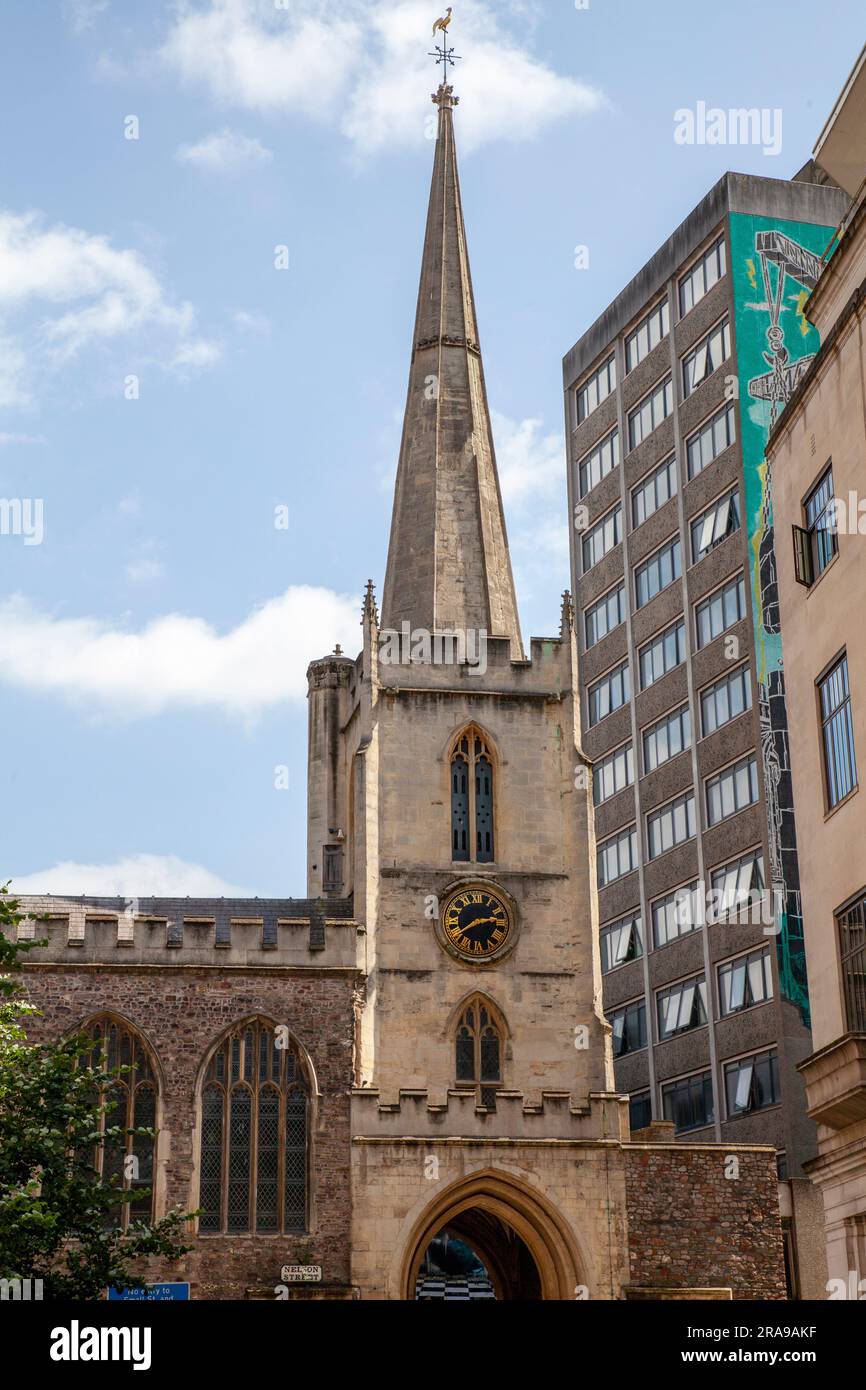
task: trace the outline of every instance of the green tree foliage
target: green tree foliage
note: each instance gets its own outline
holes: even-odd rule
[[[107,1071],[95,1060],[93,1039],[83,1036],[47,1043],[28,1043],[25,1030],[26,1020],[39,1012],[23,996],[16,976],[25,955],[43,942],[17,942],[18,905],[0,884],[0,1058],[0,1279],[42,1279],[45,1298],[79,1300],[102,1298],[107,1287],[142,1287],[145,1281],[130,1268],[145,1255],[175,1260],[191,1248],[183,1242],[184,1226],[191,1214],[177,1210],[155,1224],[131,1219],[125,1232],[116,1224],[121,1206],[142,1197],[142,1189],[124,1192],[121,1177],[102,1182],[93,1165],[98,1144],[127,1146],[128,1136],[153,1133],[111,1123],[116,1104],[106,1099],[124,1068]]]

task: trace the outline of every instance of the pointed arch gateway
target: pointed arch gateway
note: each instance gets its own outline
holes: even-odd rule
[[[563,1218],[540,1194],[511,1174],[491,1168],[458,1181],[434,1199],[414,1225],[406,1246],[401,1273],[400,1298],[415,1301],[422,1265],[432,1241],[447,1233],[469,1245],[485,1265],[497,1298],[502,1301],[575,1300],[578,1289],[589,1283],[574,1237]]]

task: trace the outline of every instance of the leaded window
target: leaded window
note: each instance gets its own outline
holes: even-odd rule
[[[153,1218],[156,1145],[156,1136],[133,1132],[142,1129],[156,1130],[157,1086],[153,1064],[141,1040],[132,1029],[107,1015],[89,1022],[84,1032],[92,1041],[92,1050],[82,1055],[81,1065],[98,1073],[113,1073],[111,1081],[102,1083],[95,1096],[99,1137],[93,1150],[93,1163],[103,1182],[133,1194],[131,1201],[118,1202],[107,1224],[124,1229],[135,1219],[149,1221]],[[121,1132],[112,1138],[109,1132],[116,1128]]]
[[[263,1234],[297,1233],[307,1230],[310,1090],[299,1051],[284,1030],[257,1019],[236,1030],[219,1045],[208,1065],[203,1083],[200,1170],[201,1175],[199,1231],[204,1234],[257,1232]]]
[[[451,761],[452,817],[452,858],[455,863],[465,862],[492,863],[495,857],[494,810],[494,778],[493,759],[486,741],[478,730],[470,729],[458,739]]]
[[[502,1060],[504,1028],[487,1001],[477,997],[469,1003],[462,1012],[457,1030],[455,1043],[457,1084],[461,1087],[472,1086],[476,1087],[480,1107],[489,1110],[496,1109],[496,1093],[502,1084]]]
[[[826,789],[829,809],[834,809],[856,789],[858,778],[855,751],[848,664],[846,654],[819,684]]]
[[[806,500],[804,507],[806,528],[794,527],[796,579],[808,588],[818,579],[838,553],[839,545],[832,465],[827,470]]]

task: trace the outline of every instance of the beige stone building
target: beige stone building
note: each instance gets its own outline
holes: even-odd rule
[[[43,1011],[43,1036],[83,1026],[141,1060],[129,1116],[155,1115],[156,1138],[142,1159],[150,1181],[140,1207],[159,1215],[171,1204],[201,1211],[179,1277],[203,1298],[273,1297],[273,1288],[335,1298],[450,1299],[785,1298],[783,1246],[773,1146],[754,1141],[673,1144],[673,1124],[630,1131],[628,1098],[615,1092],[610,1029],[602,1009],[591,768],[583,750],[574,614],[566,595],[558,634],[523,650],[487,403],[455,155],[452,88],[435,93],[439,125],[381,620],[371,584],[363,608],[363,651],[353,660],[338,651],[309,667],[308,897],[277,902],[114,901],[60,898],[24,902],[26,935],[47,915],[49,946],[27,958],[26,980]]]
[[[775,518],[780,607],[813,1032],[813,1053],[800,1067],[806,1083],[809,1112],[819,1125],[819,1156],[807,1168],[823,1194],[829,1273],[849,1293],[866,1290],[866,1208],[866,813],[857,773],[866,758],[866,214],[866,52],[865,48],[815,148],[815,162],[853,200],[834,247],[828,247],[826,268],[805,306],[805,316],[818,330],[823,346],[791,398],[768,444]]]

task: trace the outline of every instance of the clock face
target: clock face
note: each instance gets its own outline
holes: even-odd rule
[[[472,963],[483,963],[497,957],[505,951],[512,942],[514,934],[514,914],[503,895],[490,885],[472,884],[461,888],[451,893],[445,904],[442,919],[444,937],[450,949],[462,959]]]

